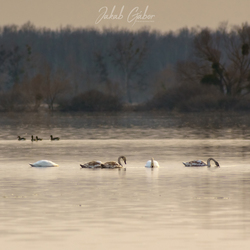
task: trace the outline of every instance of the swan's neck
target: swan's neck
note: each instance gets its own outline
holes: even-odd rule
[[[122,157],[119,157],[118,159],[118,163],[122,166],[123,166],[121,162],[120,161]]]
[[[121,161],[121,158],[126,165],[126,157],[125,156],[121,156],[118,158],[118,162],[123,168],[123,164],[122,166],[120,159]]]
[[[217,166],[217,160],[216,162],[213,158],[209,158],[207,161],[207,166],[210,167],[211,167],[210,161],[213,160],[211,161],[215,161],[214,162]]]
[[[154,168],[154,160],[155,159],[151,158],[151,168]]]

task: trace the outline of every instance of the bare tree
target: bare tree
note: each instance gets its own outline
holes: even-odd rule
[[[213,32],[208,29],[204,29],[195,36],[194,43],[194,48],[196,59],[196,66],[194,67],[197,79],[199,79],[202,84],[211,84],[219,86],[221,92],[227,95],[237,95],[248,94],[250,91],[250,57],[249,53],[250,37],[250,28],[246,23],[241,26],[235,27],[228,32],[225,26],[221,27],[217,32]],[[183,75],[188,74],[180,71]]]
[[[115,65],[121,70],[123,74],[124,80],[123,82],[127,100],[130,103],[132,103],[132,97],[131,92],[132,84],[131,82],[133,77],[137,75],[144,61],[147,50],[146,43],[145,41],[140,47],[136,45],[134,37],[130,37],[129,39],[117,40],[117,41],[114,48],[113,49],[110,54]]]
[[[44,99],[44,92],[43,88],[44,82],[44,76],[38,73],[38,74],[33,77],[29,78],[28,77],[24,78],[22,84],[21,82],[20,90],[21,88],[21,93],[26,104],[26,107],[29,109],[36,111],[39,109]]]
[[[9,57],[10,59],[11,53],[10,51],[5,49],[3,45],[1,45],[0,48],[0,73],[1,73],[5,70],[6,66],[6,61],[8,61]]]
[[[64,73],[60,70],[58,70],[54,73],[52,73],[51,68],[47,66],[44,76],[44,81],[43,94],[45,102],[47,103],[50,110],[53,111],[54,109],[54,105],[59,96],[65,93],[70,89],[70,85]]]
[[[94,58],[96,65],[96,66],[100,80],[100,82],[105,83],[107,83],[109,80],[107,66],[105,62],[105,58],[102,52],[98,51],[97,50],[94,54]]]

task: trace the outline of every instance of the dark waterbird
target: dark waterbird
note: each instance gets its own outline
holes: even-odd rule
[[[60,140],[60,138],[58,137],[53,137],[53,135],[50,135],[51,141]]]
[[[18,136],[17,136],[19,141],[23,141],[27,139],[26,138]]]
[[[32,143],[33,141],[37,141],[36,138],[32,137],[34,136],[32,134],[31,139]]]

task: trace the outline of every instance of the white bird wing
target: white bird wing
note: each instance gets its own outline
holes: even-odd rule
[[[151,168],[151,160],[148,160],[146,163],[145,167]]]
[[[38,161],[32,164],[29,164],[33,167],[58,167],[59,165],[51,161],[45,160],[41,160],[39,161]]]
[[[145,167],[150,168],[151,168],[151,160],[148,160],[146,163]],[[158,162],[154,160],[154,166],[155,168],[160,167]]]
[[[160,167],[160,166],[158,162],[159,161],[155,161],[154,159],[154,167]]]

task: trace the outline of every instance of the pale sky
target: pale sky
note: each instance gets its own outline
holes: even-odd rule
[[[205,27],[216,28],[222,22],[226,21],[231,25],[239,25],[244,22],[250,22],[250,0],[0,0],[0,26],[12,24],[21,25],[29,21],[38,27],[45,27],[54,29],[70,25],[74,27],[92,27],[101,29],[103,27],[113,27],[126,28],[136,30],[146,26],[163,32],[172,30],[174,31],[184,27]],[[135,18],[146,11],[147,22],[134,22]],[[113,8],[113,15],[120,15],[120,19],[111,19],[110,16]],[[107,19],[100,18],[107,9]],[[141,19],[136,19],[139,21],[146,21]]]

